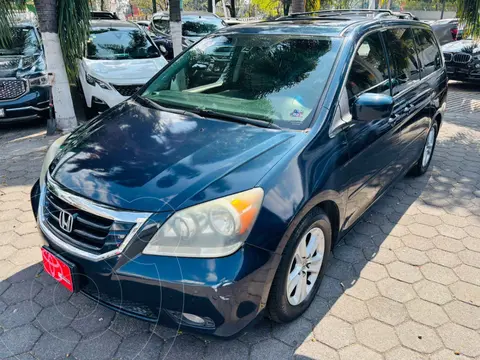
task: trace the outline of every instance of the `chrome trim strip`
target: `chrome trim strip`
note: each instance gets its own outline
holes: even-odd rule
[[[131,242],[134,238],[139,230],[151,215],[151,213],[118,211],[112,210],[96,204],[88,200],[69,193],[59,188],[48,175],[47,178],[47,184],[41,190],[38,213],[38,223],[39,227],[49,241],[56,245],[63,250],[81,258],[95,262],[98,262],[121,254]],[[47,185],[50,191],[56,191],[56,195],[62,200],[85,211],[92,213],[96,215],[114,220],[132,222],[136,223],[127,235],[122,243],[118,248],[102,254],[94,254],[76,247],[67,243],[58,237],[45,225],[45,221],[43,209],[45,201],[46,191]]]
[[[9,112],[12,111],[22,111],[27,110],[44,111],[49,109],[49,107],[48,106],[44,108],[40,108],[32,106],[25,106],[27,107],[9,108],[8,108],[4,110]]]

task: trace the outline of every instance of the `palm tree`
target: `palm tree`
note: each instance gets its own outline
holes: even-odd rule
[[[64,131],[73,129],[77,123],[70,91],[69,82],[75,78],[77,71],[77,61],[82,55],[88,34],[90,13],[88,4],[88,0],[34,0],[43,44],[45,52],[48,72],[53,74],[53,83],[52,90],[57,128]],[[8,44],[11,35],[10,28],[14,21],[15,10],[25,7],[25,0],[0,0],[0,45]]]
[[[480,0],[458,0],[457,3],[458,5],[457,14],[460,23],[464,25],[464,32],[468,35],[472,35],[475,39],[480,37]]]

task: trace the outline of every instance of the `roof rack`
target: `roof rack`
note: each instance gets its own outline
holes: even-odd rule
[[[406,12],[394,12],[388,9],[333,9],[331,10],[322,10],[307,12],[292,13],[292,14],[278,18],[277,20],[288,19],[293,19],[293,18],[309,16],[309,14],[311,18],[320,18],[333,16],[356,15],[362,15],[375,14],[374,19],[391,16],[403,19],[408,19],[419,20],[412,13]]]

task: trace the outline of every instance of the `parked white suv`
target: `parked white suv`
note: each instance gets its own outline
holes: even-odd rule
[[[88,109],[94,114],[104,111],[131,96],[167,63],[157,47],[138,25],[130,22],[117,20],[92,20],[91,25],[91,32],[87,43],[85,56],[82,58],[79,71],[79,78]]]

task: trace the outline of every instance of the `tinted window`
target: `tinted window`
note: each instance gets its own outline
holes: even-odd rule
[[[13,27],[12,30],[12,38],[10,44],[4,48],[0,48],[0,55],[32,55],[40,50],[40,45],[36,36],[35,32],[33,28],[27,27],[23,28],[19,27]]]
[[[139,29],[95,28],[90,30],[90,37],[87,43],[87,58],[92,59],[105,59],[109,60],[130,59],[136,59],[156,57],[160,56],[156,47],[147,37],[143,31]]]
[[[432,32],[424,29],[413,29],[416,36],[417,44],[417,50],[420,61],[422,65],[422,76],[426,76],[437,70],[441,68],[441,58],[440,51],[433,36]]]
[[[186,16],[182,18],[182,34],[185,36],[204,36],[209,34],[221,28],[225,27],[224,23],[221,19],[214,17],[192,17]]]
[[[412,82],[420,79],[420,67],[416,52],[415,43],[412,30],[409,28],[401,28],[397,29],[390,29],[385,31],[384,34],[390,59],[393,87],[393,94],[395,94],[410,86]]]
[[[223,36],[217,36],[203,39],[183,54],[160,74],[147,89],[143,95],[164,106],[186,109],[192,111],[208,110],[273,122],[282,127],[301,129],[308,127],[322,93],[336,57],[341,40],[325,37],[312,37],[289,35],[231,34]]]
[[[351,102],[355,96],[363,92],[381,93],[390,94],[390,88],[387,61],[379,34],[375,33],[370,35],[365,38],[359,47],[355,55],[346,85],[349,98]]]

